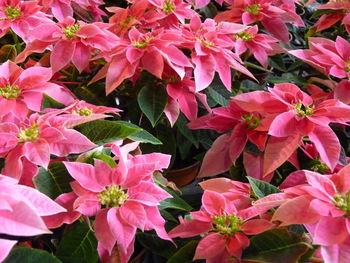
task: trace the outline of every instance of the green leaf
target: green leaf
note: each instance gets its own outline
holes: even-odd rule
[[[98,261],[97,245],[97,241],[92,231],[86,223],[77,223],[64,234],[62,239],[59,244],[57,251],[56,256],[60,259],[65,263],[94,263]]]
[[[162,114],[166,105],[168,96],[166,91],[164,87],[153,85],[145,85],[140,91],[137,99],[139,106],[143,113],[144,113],[151,123],[154,128],[155,126]]]
[[[216,7],[213,3],[210,3],[204,7],[200,9],[200,13],[203,13],[206,18],[213,18],[217,15],[218,11]]]
[[[143,143],[149,143],[155,145],[161,145],[162,143],[161,141],[150,133],[143,129],[142,130],[133,134],[127,137],[130,139],[134,141],[139,141]],[[116,123],[120,123],[130,127],[132,128],[136,128],[141,129],[140,127],[134,124],[124,121],[116,121]]]
[[[208,87],[207,90],[211,98],[218,104],[222,106],[228,106],[229,104],[229,100],[222,95],[215,89],[211,87]]]
[[[51,97],[45,94],[43,96],[42,104],[41,108],[42,110],[48,108],[61,109],[66,107],[65,105],[57,101]]]
[[[103,161],[109,165],[109,166],[113,168],[115,165],[116,167],[116,163],[112,157],[100,151],[96,151],[94,152],[86,158],[85,158],[83,162],[85,163],[94,164],[94,159],[98,159]]]
[[[41,167],[39,168],[39,172],[33,179],[36,189],[53,199],[64,193],[71,192],[70,182],[74,180],[70,175],[62,162],[55,162],[48,166],[48,171]]]
[[[172,198],[164,199],[166,200],[161,201],[159,206],[157,207],[161,210],[169,208],[185,211],[191,211],[193,208],[186,202],[173,190],[167,187],[166,188],[162,188],[170,194],[172,195]]]
[[[240,90],[241,88],[244,92],[257,91],[255,90],[260,90],[262,89],[261,85],[260,85],[254,81],[249,80],[247,79],[248,80],[243,80],[241,83]]]
[[[167,262],[168,263],[180,263],[178,262],[185,263],[189,263],[193,262],[193,258],[198,242],[198,240],[191,240],[191,241],[177,251]]]
[[[159,255],[164,257],[167,258],[171,257],[176,251],[176,247],[169,241],[168,240],[164,240],[159,237],[152,231],[153,232],[137,232],[137,236],[136,234],[137,239],[141,244],[144,247]]]
[[[282,55],[276,55],[269,58],[269,65],[283,72],[287,72],[287,69],[284,62],[283,57]]]
[[[162,125],[158,125],[154,131],[153,132],[157,138],[163,142],[164,143],[160,145],[148,144],[142,144],[141,147],[141,151],[144,153],[149,153],[158,152],[162,153],[169,154],[173,157],[171,157],[171,162],[169,166],[170,167],[171,167],[173,162],[174,162],[176,155],[176,140],[172,129],[166,126]]]
[[[13,249],[3,263],[62,263],[60,260],[51,254],[44,250],[35,249],[26,247],[19,247]]]
[[[303,77],[295,76],[290,76],[280,77],[274,76],[270,76],[265,80],[268,82],[274,84],[289,82],[295,83],[301,85],[303,85],[307,83],[307,82]]]
[[[278,188],[270,184],[260,180],[247,176],[247,178],[251,186],[254,193],[259,199],[271,194],[281,192]]]
[[[123,123],[119,123],[115,121],[99,120],[94,121],[90,122],[76,126],[75,129],[84,135],[88,138],[93,142],[99,145],[101,145],[118,140],[127,138],[127,137],[140,131],[141,131],[141,128],[130,127],[130,126]]]
[[[186,119],[183,114],[180,114],[176,122],[176,127],[177,127],[179,132],[190,142],[197,148],[199,147],[199,142],[197,138],[195,138],[194,133],[194,132],[187,127],[187,125],[188,121]]]
[[[266,72],[271,73],[273,72],[263,67],[249,62],[245,62],[244,65],[248,67],[260,70]]]
[[[301,237],[292,232],[291,232],[286,229],[273,229],[252,237],[250,240],[250,245],[244,252],[243,259],[248,260],[257,260],[262,263],[297,263],[302,256],[309,251],[313,247],[307,243],[302,241]]]

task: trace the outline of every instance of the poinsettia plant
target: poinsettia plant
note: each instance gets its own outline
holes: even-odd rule
[[[252,263],[346,263],[350,262],[350,39],[350,2],[346,0],[120,0],[0,0],[0,262],[87,263],[165,262]],[[196,170],[190,179],[182,180],[179,173],[191,169]]]

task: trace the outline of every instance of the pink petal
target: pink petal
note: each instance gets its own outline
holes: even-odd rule
[[[110,209],[102,209],[96,216],[96,218],[94,222],[94,228],[96,237],[98,241],[102,243],[104,248],[106,248],[110,255],[112,252],[113,248],[117,241],[112,232],[109,224],[107,220],[107,214],[109,210]]]
[[[227,171],[233,164],[229,153],[229,149],[227,146],[229,142],[230,138],[230,134],[225,134],[220,136],[216,139],[211,147],[207,152],[203,160],[201,168],[198,175],[199,178],[204,177],[213,176]]]
[[[72,129],[63,129],[61,131],[63,135],[66,139],[60,141],[55,143],[51,143],[50,146],[51,153],[56,155],[59,156],[66,156],[72,153],[80,153],[89,150],[97,145],[93,144],[88,138],[77,131]]]
[[[240,123],[234,128],[230,136],[230,139],[228,147],[229,147],[229,151],[230,157],[232,164],[235,164],[236,159],[240,156],[243,151],[245,146],[248,139],[247,135],[248,129],[245,123]]]
[[[136,65],[134,65],[130,64],[126,58],[122,57],[115,57],[111,62],[109,65],[106,78],[106,93],[107,95],[112,92],[115,88],[121,84],[123,80],[132,77],[135,72],[136,68]]]
[[[266,147],[264,158],[264,176],[268,175],[276,169],[286,161],[298,147],[300,140],[300,136],[296,136],[284,137],[270,137]]]
[[[284,203],[276,210],[273,216],[272,221],[282,221],[283,225],[300,224],[311,224],[317,222],[321,216],[310,209],[310,198],[307,196],[299,196]]]
[[[172,238],[179,237],[184,238],[196,236],[207,232],[212,228],[212,223],[210,222],[204,222],[196,220],[191,220],[183,219],[181,220],[180,221],[180,225],[177,226],[170,231],[169,234]]]
[[[201,239],[197,246],[195,254],[193,260],[202,259],[209,259],[221,253],[222,253],[225,248],[226,243],[225,236],[221,235],[217,233],[211,233]]]
[[[213,79],[214,78],[216,65],[215,60],[212,55],[202,56],[197,56],[193,54],[192,56],[192,60],[195,65],[194,74],[195,81],[196,87],[196,92],[198,92],[204,89],[208,86],[209,86]]]
[[[63,68],[72,60],[75,49],[75,44],[73,44],[73,42],[65,40],[61,40],[55,45],[50,57],[50,63],[52,68],[52,72],[56,72],[62,69]]]
[[[80,73],[89,65],[89,60],[91,55],[91,51],[90,48],[86,47],[86,46],[80,43],[77,43],[75,47],[74,53],[72,58],[72,62],[76,67]]]
[[[254,235],[259,234],[270,229],[274,227],[274,224],[267,220],[263,219],[251,219],[253,220],[246,221],[241,227],[241,229],[245,234],[250,235]]]
[[[151,230],[151,229],[155,230],[158,236],[163,239],[171,241],[171,239],[164,227],[165,225],[165,221],[161,215],[157,207],[145,207],[146,215],[147,213],[147,218],[145,226],[145,230]]]
[[[84,163],[74,162],[63,162],[68,171],[73,178],[78,181],[80,185],[89,190],[93,192],[101,192],[104,188],[104,187],[100,185],[95,176],[95,169],[92,165]]]
[[[28,159],[28,160],[37,165],[47,168],[50,160],[50,148],[48,144],[45,140],[39,140],[39,141],[31,143],[32,142],[28,142],[24,144],[25,151],[25,155]]]
[[[50,233],[50,232],[45,225],[41,218],[37,213],[34,207],[29,206],[26,202],[21,201],[17,200],[12,205],[12,211],[4,210],[1,211],[0,216],[1,223],[0,232],[3,234],[13,235],[20,236],[32,236],[42,234]],[[1,198],[4,198],[3,194]],[[22,219],[25,218],[25,220]]]
[[[313,131],[308,135],[310,139],[315,145],[316,148],[320,155],[322,161],[333,171],[338,162],[340,154],[340,144],[338,139],[334,132],[328,126],[324,126],[316,125]]]
[[[108,224],[112,232],[114,237],[116,238],[117,242],[122,248],[125,251],[133,241],[136,233],[136,227],[130,225],[122,219],[117,207],[110,209],[109,210],[107,214],[107,218]]]
[[[206,191],[205,191],[202,197],[202,205],[203,207],[209,214],[214,215],[219,215],[223,214],[226,210],[226,202],[224,196],[218,193],[213,191],[208,190]]]
[[[317,224],[313,238],[314,238],[314,243],[319,245],[328,246],[342,243],[348,236],[349,235],[345,224],[345,218],[337,217],[339,218],[327,217],[322,217]]]
[[[139,203],[130,200],[130,201],[125,202],[119,209],[120,216],[123,218],[125,222],[142,230],[144,230],[144,226],[146,222],[146,213],[144,207]]]
[[[164,66],[164,61],[162,56],[157,52],[149,52],[151,53],[145,52],[141,60],[142,64],[143,67],[149,72],[161,80]]]
[[[67,209],[67,212],[65,212],[49,216],[42,217],[44,221],[48,228],[57,228],[63,225],[64,224],[71,224],[77,220],[78,220],[81,215],[78,211],[74,211],[73,204],[77,197],[72,191],[71,193],[68,193],[62,194],[57,198],[55,200],[58,204]]]
[[[262,24],[268,32],[272,34],[275,37],[285,43],[288,43],[289,41],[289,34],[288,29],[284,22],[283,22],[281,18],[270,18],[262,20]]]
[[[3,262],[6,258],[10,252],[13,247],[17,242],[16,240],[12,240],[0,239],[0,262]]]
[[[38,214],[38,215],[43,216],[51,215],[63,212],[66,212],[66,209],[61,206],[42,193],[33,188],[26,186],[21,185],[17,185],[16,188],[18,192],[22,194],[25,198],[27,200],[35,207]]]
[[[296,134],[297,132],[298,121],[296,120],[296,116],[294,112],[284,112],[280,114],[272,121],[272,122],[269,129],[269,134],[276,137],[286,137],[291,136]]]

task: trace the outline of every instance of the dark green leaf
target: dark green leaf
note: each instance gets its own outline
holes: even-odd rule
[[[306,84],[307,82],[304,78],[297,76],[288,76],[282,77],[270,76],[265,80],[268,82],[274,84],[289,82],[289,83],[292,82],[297,84],[302,85]]]
[[[271,194],[281,192],[278,188],[270,184],[260,180],[247,176],[247,178],[251,186],[254,193],[259,199]]]
[[[183,114],[180,114],[176,122],[176,126],[181,134],[190,142],[198,148],[199,146],[199,142],[197,138],[195,138],[194,133],[194,131],[190,130],[187,126],[188,121],[186,119]]]
[[[74,128],[88,138],[93,142],[99,145],[101,145],[118,140],[127,138],[127,137],[140,131],[141,131],[141,128],[132,127],[123,123],[119,123],[115,121],[99,120],[94,121],[79,125]]]
[[[97,241],[92,231],[87,224],[83,223],[78,223],[71,228],[64,234],[62,239],[59,244],[56,256],[60,259],[65,263],[94,263],[98,261],[97,245]]]
[[[137,239],[142,245],[144,247],[159,255],[164,257],[167,258],[171,257],[176,251],[176,248],[170,241],[164,240],[157,236],[155,233],[151,232],[137,232],[137,236],[136,234]]]
[[[42,104],[41,108],[42,110],[48,108],[61,109],[66,107],[65,105],[57,101],[51,97],[45,94],[43,96]]]
[[[174,197],[170,198],[164,200],[160,202],[159,209],[165,209],[169,208],[186,211],[191,211],[192,209],[192,207],[186,202],[173,190],[169,188],[164,188],[167,192],[173,196]]]
[[[3,263],[62,263],[60,260],[51,254],[44,250],[35,249],[26,247],[19,247],[13,249]]]
[[[312,249],[311,245],[302,241],[300,236],[296,235],[296,234],[285,229],[273,229],[252,237],[250,240],[250,245],[244,252],[243,258],[247,260],[257,260],[262,263],[297,263],[300,258],[310,249]]]
[[[197,240],[192,240],[189,242],[175,253],[167,262],[168,263],[180,263],[178,262],[185,263],[189,263],[193,262],[193,258],[198,242]]]
[[[247,79],[248,80],[244,80],[241,82],[240,89],[241,89],[245,92],[255,91],[256,90],[260,90],[262,89],[261,85],[260,85],[254,81],[249,80]]]
[[[286,72],[287,70],[287,69],[284,62],[282,55],[276,55],[274,56],[269,58],[269,65],[283,72]]]
[[[215,89],[211,87],[208,87],[207,90],[210,96],[215,102],[221,106],[228,106],[229,104],[229,100],[222,95]]]
[[[41,167],[39,168],[39,172],[34,178],[34,184],[37,190],[45,194],[51,198],[54,199],[63,193],[71,192],[70,182],[74,180],[70,175],[62,162],[55,162],[50,165],[49,166],[47,171]]]
[[[164,87],[152,85],[145,85],[140,91],[137,99],[139,106],[143,113],[144,113],[151,123],[153,127],[154,127],[161,116],[166,105],[167,101],[167,93]]]
[[[164,219],[168,222],[173,222],[177,224],[178,224],[178,222],[174,217],[172,214],[165,210],[160,210],[160,213]]]
[[[218,11],[216,7],[213,3],[209,3],[208,5],[200,9],[200,13],[201,11],[205,16],[207,18],[213,18],[217,15]]]
[[[176,155],[176,140],[172,129],[166,126],[160,125],[158,125],[156,129],[155,129],[153,133],[159,140],[163,142],[163,144],[161,145],[147,144],[142,144],[141,147],[142,152],[145,153],[159,152],[161,153],[170,154],[172,157],[171,162],[172,163],[168,166],[171,167],[173,162],[174,162]]]
[[[162,143],[162,142],[150,133],[143,129],[142,130],[133,134],[127,137],[130,139],[134,141],[139,141],[143,143],[148,143],[156,145],[161,145]],[[121,123],[133,128],[136,128],[141,129],[141,128],[134,124],[124,121],[116,121],[117,123]]]

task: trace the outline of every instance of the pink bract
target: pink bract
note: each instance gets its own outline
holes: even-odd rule
[[[66,128],[62,125],[62,121],[56,119],[56,115],[61,111],[49,113],[42,116],[35,114],[30,115],[29,118],[17,125],[13,123],[6,122],[0,124],[0,128],[2,135],[8,140],[0,149],[1,156],[5,157],[5,166],[2,172],[6,175],[15,178],[25,184],[32,185],[32,178],[37,172],[37,165],[47,168],[50,160],[50,153],[59,156],[66,156],[71,153],[79,153],[90,149],[95,146],[89,139],[75,130]]]
[[[202,199],[202,206],[200,210],[195,212],[190,213],[191,219],[180,218],[180,224],[169,232],[170,237],[177,237],[186,238],[204,234],[204,236],[199,242],[196,249],[194,260],[199,259],[206,259],[207,263],[226,262],[239,261],[243,249],[249,246],[250,242],[246,235],[252,235],[260,233],[272,228],[273,224],[264,219],[253,219],[257,214],[247,217],[242,215],[243,210],[239,210],[220,193],[208,190],[205,190]]]
[[[0,116],[3,122],[16,122],[24,120],[30,111],[38,112],[41,111],[42,100],[44,93],[50,95],[57,100],[64,103],[69,100],[70,94],[57,84],[51,83],[49,81],[52,77],[52,72],[50,68],[47,68],[36,66],[31,67],[24,70],[13,62],[8,61],[0,65],[0,103],[1,111]],[[67,96],[62,96],[61,91]]]
[[[164,229],[164,220],[161,216],[157,207],[162,200],[171,197],[168,193],[155,184],[152,175],[154,171],[166,168],[169,164],[170,156],[156,153],[136,156],[132,156],[128,153],[135,148],[138,144],[133,143],[120,147],[113,144],[112,149],[118,159],[118,163],[114,168],[99,160],[95,160],[95,166],[88,164],[73,162],[63,162],[71,175],[76,181],[72,183],[72,187],[75,193],[78,197],[72,206],[78,211],[87,216],[96,216],[94,227],[99,244],[99,252],[101,257],[109,257],[116,246],[122,256],[124,262],[126,263],[132,252],[136,229],[147,230],[154,229],[161,238],[171,240]]]

